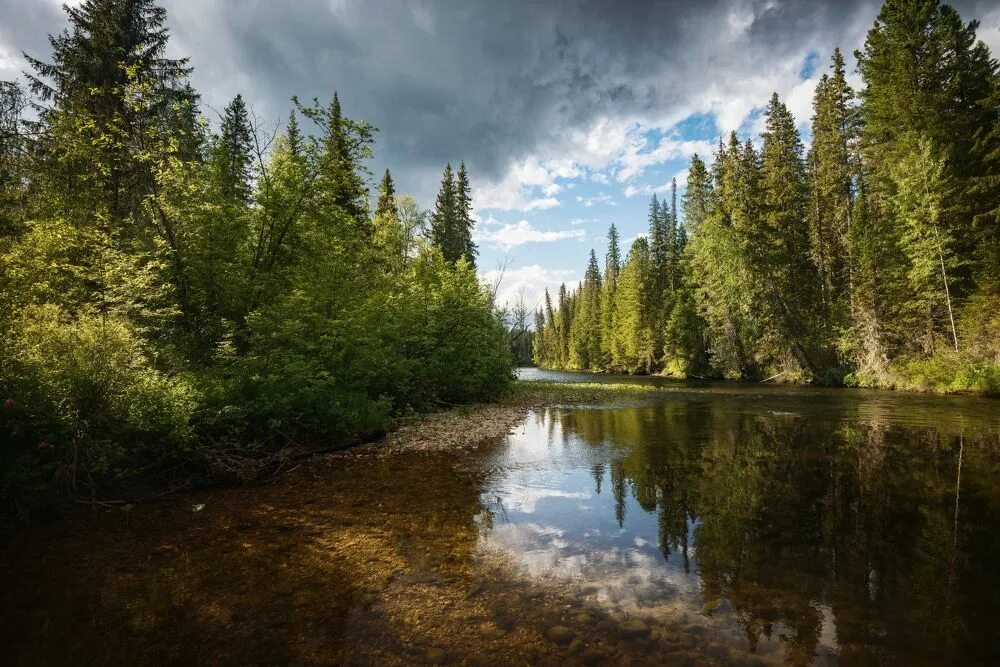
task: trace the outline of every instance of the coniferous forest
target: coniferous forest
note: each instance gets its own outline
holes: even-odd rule
[[[856,92],[848,85],[843,54],[837,49],[815,91],[808,151],[788,109],[775,94],[767,104],[761,141],[741,140],[735,131],[719,143],[710,168],[702,156],[692,156],[684,194],[678,202],[676,182],[670,200],[651,199],[648,232],[625,249],[614,225],[608,232],[608,252],[603,262],[591,251],[583,283],[547,296],[535,319],[534,361],[542,367],[757,380],[779,380],[923,389],[993,391],[1000,389],[1000,82],[996,60],[976,36],[977,22],[966,23],[954,9],[936,2],[888,2],[883,6],[857,58],[864,87]]]
[[[374,149],[375,127],[346,115],[335,92],[328,104],[294,102],[281,131],[269,133],[239,94],[211,124],[187,78],[192,70],[185,59],[167,59],[166,12],[151,0],[89,0],[68,9],[71,28],[50,38],[52,53],[30,56],[29,86],[3,82],[0,92],[0,420],[4,443],[0,459],[0,495],[22,508],[55,489],[92,490],[100,483],[186,468],[242,477],[248,464],[309,441],[348,442],[375,434],[406,413],[499,396],[513,380],[507,333],[475,271],[469,176],[463,163],[454,174],[448,165],[433,213],[420,210],[412,197],[398,195],[386,170],[372,208],[366,164]]]

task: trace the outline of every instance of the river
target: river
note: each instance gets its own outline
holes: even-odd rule
[[[522,380],[646,383],[660,390],[609,402],[536,406],[507,436],[456,451],[338,454],[257,486],[206,491],[130,510],[108,509],[20,531],[0,552],[7,598],[0,632],[6,664],[332,664],[336,663],[601,664],[997,664],[1000,594],[1000,401],[856,390],[627,378],[523,369]]]

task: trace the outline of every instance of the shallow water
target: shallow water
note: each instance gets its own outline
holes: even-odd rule
[[[612,403],[550,406],[534,411],[506,437],[458,451],[411,451],[380,457],[347,453],[301,468],[267,485],[204,492],[131,511],[109,510],[23,531],[0,550],[0,581],[9,598],[0,616],[0,662],[7,664],[370,664],[440,662],[479,664],[997,664],[1000,604],[1000,402],[987,399],[560,374],[531,370],[524,378],[653,383],[668,390]]]

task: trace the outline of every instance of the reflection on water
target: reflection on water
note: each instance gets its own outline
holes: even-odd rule
[[[830,392],[784,387],[762,389],[716,384],[702,389],[675,382],[675,392],[637,404],[552,407],[533,414],[496,454],[497,473],[482,495],[493,521],[480,540],[480,552],[508,554],[523,573],[541,581],[576,584],[580,595],[616,613],[655,623],[681,617],[697,620],[686,628],[740,651],[781,663],[977,663],[997,660],[996,625],[1000,617],[1000,576],[995,563],[1000,553],[1000,404],[990,400],[910,396],[877,392]]]

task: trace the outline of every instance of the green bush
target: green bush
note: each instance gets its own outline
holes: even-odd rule
[[[167,377],[155,370],[140,338],[127,322],[90,313],[70,318],[53,305],[22,309],[6,327],[4,348],[0,357],[0,398],[3,402],[2,424],[7,442],[0,464],[0,494],[22,504],[51,488],[54,482],[65,487],[92,486],[99,480],[131,472],[130,465],[143,465],[175,456],[191,442],[191,416],[198,398],[184,379]]]

